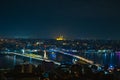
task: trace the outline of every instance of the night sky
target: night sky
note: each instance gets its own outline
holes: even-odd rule
[[[4,37],[23,38],[54,38],[59,35],[61,34],[67,38],[78,39],[84,38],[95,39],[120,39],[120,1],[118,0],[0,0],[0,37]]]

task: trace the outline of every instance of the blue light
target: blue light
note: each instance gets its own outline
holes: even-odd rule
[[[111,64],[110,63],[109,69],[114,69],[114,66]]]
[[[56,59],[56,53],[51,53],[50,56],[51,59]]]
[[[111,66],[110,64],[110,68],[113,68],[112,64]]]
[[[73,58],[72,61],[74,64],[78,61],[76,58]]]

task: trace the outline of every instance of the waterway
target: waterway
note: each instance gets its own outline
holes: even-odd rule
[[[81,56],[87,59],[89,59],[93,61],[94,61],[94,63],[100,64],[104,66],[107,66],[105,65],[110,66],[120,66],[120,53],[116,53],[112,52],[110,53],[84,53],[78,54]]]
[[[102,65],[115,66],[115,65],[120,66],[120,53],[105,53],[101,54],[91,53],[86,53],[82,54],[78,54],[81,55],[83,57],[84,57],[93,61],[96,63],[98,63]],[[32,59],[32,60],[29,58],[22,57],[18,56],[10,55],[0,55],[0,69],[3,68],[7,68],[5,69],[10,68],[15,68],[13,67],[17,64],[20,64],[24,62],[25,61],[29,63],[31,63],[37,65],[41,63],[41,61],[39,60]],[[48,57],[51,61],[52,60],[60,62],[63,62],[72,63],[74,59],[73,57],[65,55],[58,53],[49,53]]]
[[[19,56],[9,55],[0,55],[0,69],[5,68],[3,69],[14,68],[14,66],[18,64],[22,64],[26,62],[27,63],[31,63],[35,65],[37,65],[41,64],[41,61],[39,60],[32,59]]]

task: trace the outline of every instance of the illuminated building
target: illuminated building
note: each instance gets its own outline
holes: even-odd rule
[[[55,39],[57,40],[65,40],[63,36],[60,36]]]

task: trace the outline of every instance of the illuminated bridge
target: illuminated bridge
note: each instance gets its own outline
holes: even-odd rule
[[[57,52],[60,54],[62,54],[74,57],[75,58],[76,58],[85,62],[92,65],[100,66],[100,64],[93,64],[95,63],[91,60],[81,57],[77,55],[72,54],[64,52],[63,50],[57,49],[53,49],[50,51]]]
[[[35,56],[29,54],[29,55],[19,53],[11,52],[6,52],[4,53],[11,54],[25,57],[30,58],[30,60],[33,59],[39,60],[43,61],[43,60],[47,62],[53,62],[58,65],[60,65],[60,62],[55,62],[57,61],[41,58],[43,57],[39,55],[35,55]],[[100,64],[94,64],[94,62],[85,58],[72,54],[64,52],[64,51],[57,49],[53,49],[52,48],[52,52],[56,52],[60,54],[67,55],[80,60],[92,65],[100,66]],[[47,50],[49,53],[51,50]]]
[[[32,60],[33,59],[40,60],[41,61],[52,62],[56,64],[56,65],[60,65],[60,63],[52,60],[41,58],[43,57],[39,55],[31,56],[33,55],[28,55],[19,53],[11,52],[3,52],[6,54],[14,55],[14,59],[16,60],[16,55],[19,56],[25,57],[30,59],[30,63]]]

